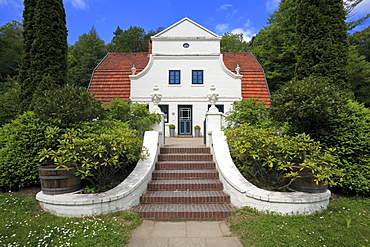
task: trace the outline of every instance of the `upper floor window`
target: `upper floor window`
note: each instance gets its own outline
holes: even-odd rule
[[[180,70],[170,70],[169,73],[169,84],[180,84]]]
[[[203,70],[193,70],[192,73],[192,84],[203,84]]]

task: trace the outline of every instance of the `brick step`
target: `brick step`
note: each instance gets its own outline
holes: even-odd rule
[[[212,161],[212,155],[210,154],[202,154],[204,153],[198,154],[188,154],[184,153],[186,154],[159,154],[158,157],[158,161]]]
[[[211,190],[215,191],[223,189],[223,185],[220,180],[216,179],[204,179],[200,180],[153,180],[148,183],[148,190],[152,191],[154,190],[158,190],[165,191],[163,190],[172,191],[186,191],[207,190]]]
[[[167,170],[182,170],[180,169],[186,170],[190,170],[209,169],[215,169],[216,167],[215,163],[212,161],[157,161],[155,169],[160,170],[164,169]]]
[[[164,220],[222,220],[230,216],[232,212],[237,208],[229,204],[162,204],[158,205],[152,204],[143,204],[135,207],[133,211],[141,214],[143,218],[147,219]]]
[[[208,147],[161,147],[160,152],[162,154],[171,154],[175,153],[179,154],[192,153],[205,153],[209,154],[210,152],[210,148]]]
[[[230,196],[221,191],[149,191],[140,198],[140,203],[145,204],[157,204],[166,203],[181,204],[181,203],[185,204],[204,203],[208,204],[217,203],[230,203]]]
[[[218,179],[219,177],[219,173],[215,170],[155,170],[152,174],[152,179],[204,179]]]

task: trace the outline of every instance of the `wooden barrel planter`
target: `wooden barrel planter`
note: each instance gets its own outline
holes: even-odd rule
[[[308,168],[304,168],[303,170],[299,172],[300,177],[296,178],[291,184],[289,187],[291,189],[297,191],[312,193],[323,193],[327,191],[328,188],[329,187],[322,182],[319,182],[318,184],[314,181],[314,177],[312,171]]]
[[[76,169],[72,166],[68,166],[68,169],[62,167],[57,169],[56,170],[56,165],[50,164],[46,164],[38,166],[40,180],[41,184],[41,188],[44,194],[53,195],[73,192],[79,190],[81,186],[81,179],[75,175]]]

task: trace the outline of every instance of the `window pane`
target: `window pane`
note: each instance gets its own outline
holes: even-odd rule
[[[192,83],[195,84],[203,84],[203,70],[193,70],[192,73]]]
[[[170,70],[169,73],[169,84],[180,84],[180,70]]]

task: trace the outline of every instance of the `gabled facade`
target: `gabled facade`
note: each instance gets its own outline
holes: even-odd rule
[[[212,84],[220,96],[216,105],[220,111],[227,112],[235,101],[248,98],[258,98],[270,105],[270,96],[263,70],[257,61],[251,53],[220,53],[220,43],[221,37],[206,29],[188,18],[185,18],[152,37],[148,53],[109,53],[95,69],[88,90],[104,102],[108,102],[113,98],[130,99],[134,102],[149,104],[149,108],[152,109],[151,94],[156,84],[163,97],[159,105],[165,115],[166,125],[175,124],[176,128],[176,134],[182,136],[190,136],[194,134],[193,126],[197,125],[202,126],[210,104],[207,99],[207,95],[210,91]]]

